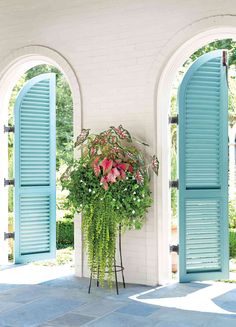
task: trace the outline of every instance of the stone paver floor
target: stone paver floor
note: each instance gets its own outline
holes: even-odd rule
[[[33,326],[50,327],[75,327],[79,326],[114,327],[143,327],[147,326],[170,327],[236,327],[236,284],[207,282],[203,283],[173,284],[168,286],[155,288],[128,284],[125,290],[120,285],[120,296],[116,295],[115,290],[97,288],[94,283],[91,294],[87,294],[88,279],[74,277],[72,268],[66,268],[46,267],[30,265],[26,266],[18,266],[0,270],[0,327],[29,327]]]

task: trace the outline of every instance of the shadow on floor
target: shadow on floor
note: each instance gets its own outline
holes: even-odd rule
[[[75,277],[71,271],[54,271],[49,267],[42,267],[24,266],[13,269],[0,271],[0,327],[56,327],[94,326],[99,327],[156,327],[236,327],[236,315],[232,314],[236,307],[236,285],[220,283],[200,283],[178,284],[155,288],[144,286],[128,284],[124,290],[120,284],[120,296],[116,295],[115,289],[99,288],[94,284],[90,296],[88,292],[88,279]],[[44,280],[48,270],[49,278]]]

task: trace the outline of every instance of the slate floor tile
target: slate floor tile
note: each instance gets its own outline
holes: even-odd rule
[[[89,327],[153,327],[155,326],[154,322],[148,320],[147,318],[134,316],[120,313],[116,312],[115,312],[98,319],[86,325]]]
[[[160,321],[162,322],[158,322],[155,326],[156,327],[194,327],[193,323],[192,325],[189,325],[189,323],[176,322],[170,321]]]
[[[10,302],[6,302],[0,301],[0,315],[3,312],[13,309],[14,309],[20,306],[20,304],[18,303]]]
[[[46,297],[34,301],[30,303],[20,306],[20,307],[2,314],[0,314],[0,325],[8,325],[16,327],[29,327],[38,326],[43,323],[49,320],[55,319],[55,318],[64,314],[74,309],[79,306],[82,302],[70,300],[66,300],[54,298]]]
[[[235,327],[236,325],[236,320],[230,316],[227,318],[221,318],[220,316],[218,317],[216,319],[216,317],[210,321],[204,322],[203,320],[203,327]]]
[[[21,285],[9,284],[0,284],[0,295],[3,291],[4,292],[8,290],[14,289],[15,291],[15,289],[25,287]]]
[[[148,317],[149,320],[156,323],[155,327],[210,327],[208,323],[215,319],[213,318],[221,319],[225,315],[202,312],[186,310],[181,310],[173,308],[167,308],[161,307],[157,312],[153,314]],[[222,327],[227,327],[227,325],[222,324]],[[214,327],[214,325],[210,326]],[[236,320],[235,325],[236,327]]]
[[[225,301],[217,300],[215,301],[214,301],[219,307],[227,311],[234,313],[236,313],[236,306],[235,301]]]
[[[67,313],[69,314],[66,314],[53,320],[48,321],[48,323],[54,326],[63,326],[61,327],[67,326],[74,327],[81,326],[95,319],[94,317],[87,316],[79,314],[71,313]]]
[[[183,284],[176,284],[178,283],[158,288],[154,288],[145,294],[138,296],[138,299],[142,299],[161,298],[182,297],[184,297],[201,289],[203,289],[209,286],[208,284],[195,283],[187,284],[189,285]]]
[[[99,297],[92,295],[94,296],[92,296],[86,292],[80,290],[76,288],[72,288],[60,287],[59,288],[55,287],[47,287],[47,292],[48,296],[58,297],[59,298],[63,297],[68,299],[81,300],[81,298],[83,302],[88,302],[97,300]]]
[[[151,287],[127,284],[124,290],[120,284],[120,294],[117,296],[114,288],[110,290],[108,287],[100,288],[93,285],[91,294],[88,294],[88,285],[89,279],[63,275],[55,279],[35,285],[14,285],[15,278],[12,278],[12,284],[0,284],[0,327],[73,327],[77,326],[90,327],[236,327],[236,314],[221,314],[214,312],[210,313],[199,311],[196,303],[196,310],[187,310],[148,304],[133,300],[129,297],[146,291],[146,294],[140,295],[138,298],[148,299],[168,297],[185,297],[191,294],[191,301],[194,301],[194,293],[197,292],[198,298],[202,290],[209,286],[208,284],[194,283],[184,284],[175,284],[160,288]],[[223,308],[228,311],[232,311],[236,313],[236,286],[232,285],[232,289],[223,284],[223,289],[219,291],[217,282],[215,285],[218,295],[211,300],[220,308]],[[2,275],[0,270],[0,281]]]
[[[48,292],[46,288],[45,287],[41,287],[37,285],[31,285],[29,286],[25,286],[21,288],[14,289],[10,289],[4,292],[0,293],[0,302],[8,301],[9,302],[22,303],[26,303],[34,300],[40,297],[41,296],[46,296]]]
[[[74,312],[86,315],[94,316],[95,317],[103,316],[104,315],[112,312],[118,308],[124,305],[124,303],[119,301],[105,300],[101,300],[100,298],[100,300],[86,304],[73,311]]]
[[[54,287],[65,287],[65,284],[67,288],[87,289],[88,289],[88,282],[89,282],[88,278],[81,278],[81,282],[80,279],[78,277],[72,276],[67,276],[69,277],[65,277],[54,279],[42,283],[39,285]]]
[[[137,302],[132,302],[134,303],[130,303],[116,310],[116,312],[133,315],[139,316],[146,317],[152,314],[158,310],[160,309],[158,307],[146,304],[144,304]]]

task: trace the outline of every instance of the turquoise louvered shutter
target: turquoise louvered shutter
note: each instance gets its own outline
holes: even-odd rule
[[[20,263],[43,259],[47,259],[55,257],[56,243],[56,191],[55,176],[56,172],[55,159],[55,74],[42,74],[30,80],[22,89],[17,98],[15,105],[15,198],[14,202],[15,210],[15,262]]]
[[[226,68],[223,64],[223,50],[217,50],[204,55],[194,62],[187,72],[180,86],[178,103],[179,109],[179,215],[180,231],[179,235],[180,251],[180,281],[185,282],[193,280],[203,280],[228,278],[229,253],[228,230],[228,129]]]

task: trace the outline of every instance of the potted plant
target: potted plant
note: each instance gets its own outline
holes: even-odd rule
[[[88,264],[95,277],[99,270],[99,282],[103,285],[106,270],[108,273],[107,279],[110,286],[112,283],[112,276],[114,255],[116,247],[116,240],[119,226],[122,225],[122,230],[131,229],[140,229],[144,223],[145,219],[145,215],[151,205],[152,201],[149,185],[150,179],[148,169],[151,166],[155,173],[158,173],[159,163],[155,155],[150,160],[150,162],[146,160],[143,152],[133,143],[138,141],[131,137],[130,133],[120,125],[118,128],[112,127],[98,134],[90,134],[88,129],[84,129],[77,139],[75,147],[81,150],[81,156],[79,160],[75,160],[69,164],[67,169],[61,178],[63,188],[69,191],[67,199],[67,203],[71,210],[82,213],[82,227],[85,247],[88,255]],[[138,143],[147,146],[143,141]]]

